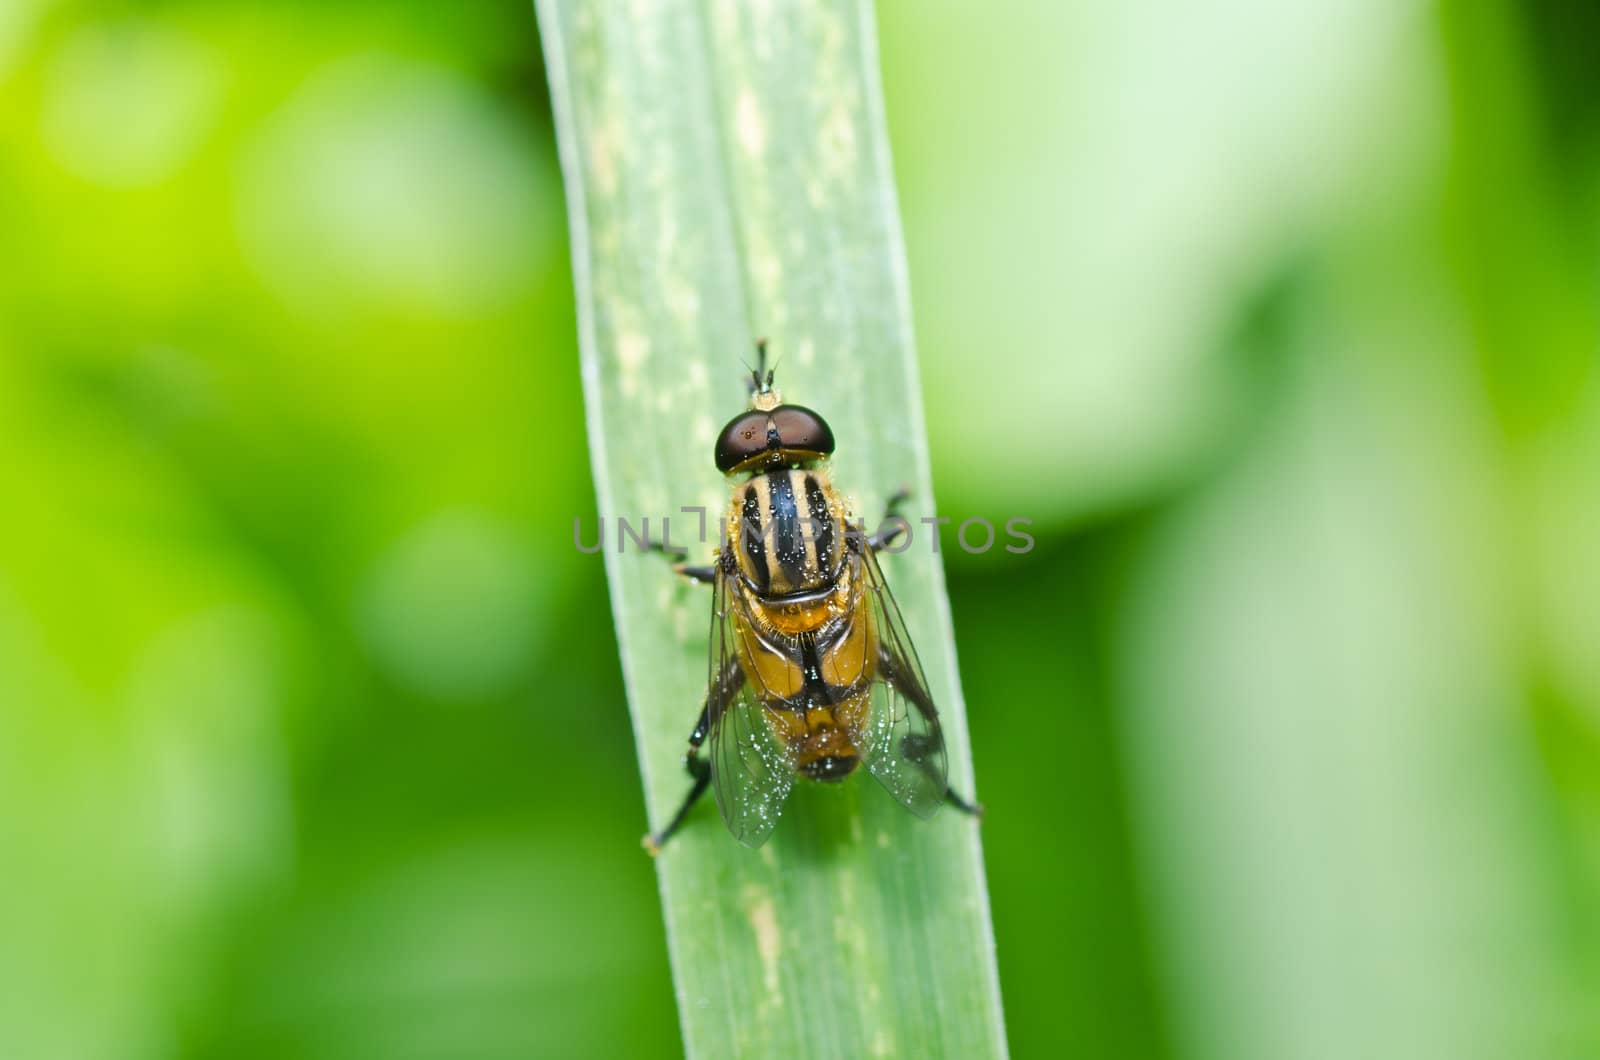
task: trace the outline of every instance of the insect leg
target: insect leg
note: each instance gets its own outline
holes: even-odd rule
[[[902,485],[889,498],[886,504],[883,522],[887,523],[891,520],[895,520],[894,525],[882,529],[877,533],[869,536],[867,542],[874,551],[881,550],[895,541],[907,528],[900,514],[900,509],[912,497],[909,486]]]
[[[658,552],[671,559],[676,559],[681,561],[673,563],[673,570],[692,581],[704,584],[711,584],[715,579],[717,567],[691,565],[681,562],[682,557],[689,555],[687,549],[674,546],[669,548],[665,543],[652,540],[646,543],[645,551]]]
[[[984,813],[984,808],[982,804],[970,802],[962,797],[952,788],[947,787],[945,797],[947,802],[961,812],[981,819]]]
[[[885,515],[886,519],[900,515],[900,508],[913,496],[909,485],[903,484],[887,499]]]
[[[914,674],[897,665],[894,653],[884,649],[880,654],[880,666],[923,716],[929,727],[929,733],[907,735],[902,746],[907,758],[914,762],[922,762],[942,745],[942,730],[932,698]],[[964,798],[947,784],[944,800],[961,812],[981,819],[984,813],[984,805]]]
[[[680,827],[689,812],[704,793],[711,780],[710,763],[698,758],[698,747],[692,745],[685,758],[685,765],[694,782],[688,794],[665,828],[658,832],[646,835],[642,841],[644,848],[653,856],[659,854],[663,845]]]
[[[716,568],[712,566],[692,566],[678,562],[672,567],[678,574],[698,583],[707,584],[714,582],[716,575]]]
[[[685,768],[693,779],[693,785],[679,808],[664,828],[643,838],[642,845],[653,856],[657,855],[666,841],[676,832],[711,782],[712,776],[710,763],[699,757],[699,751],[708,735],[714,714],[719,715],[738,694],[744,683],[744,675],[736,660],[731,660],[714,687],[708,691],[707,700],[689,737],[689,748],[684,760]]]

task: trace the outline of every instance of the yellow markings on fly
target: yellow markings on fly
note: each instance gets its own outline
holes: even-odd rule
[[[740,664],[769,710],[764,713],[776,739],[794,753],[797,768],[830,757],[850,757],[859,753],[849,735],[862,729],[871,701],[870,683],[877,671],[878,635],[863,587],[844,560],[846,544],[842,503],[823,468],[807,470],[779,469],[736,484],[724,523],[740,567],[739,592],[743,601],[736,622]],[[816,640],[814,680],[824,688],[808,690],[807,665],[794,646],[796,636]],[[802,534],[795,520],[810,520],[820,507],[826,517],[805,523]],[[781,595],[799,590],[806,598],[786,601]],[[774,524],[787,519],[782,536],[774,531]],[[838,702],[815,702],[838,695]]]
[[[755,688],[766,693],[762,698],[788,700],[798,697],[804,688],[804,675],[798,663],[770,646],[760,637],[757,631],[742,624],[739,632],[741,664],[747,675],[753,680]]]
[[[795,744],[808,736],[814,741],[828,742],[832,732],[859,728],[870,705],[871,689],[862,689],[834,703],[809,706],[802,710],[768,711],[770,722],[776,734]],[[840,744],[844,752],[851,749],[848,744]],[[824,748],[817,753],[835,753]]]
[[[757,604],[757,613],[764,629],[791,636],[814,631],[843,614],[850,606],[848,586],[840,584],[822,600],[808,604],[788,604],[777,606]]]
[[[776,738],[794,754],[796,768],[803,770],[807,765],[829,757],[844,758],[858,755],[859,751],[850,734],[860,731],[870,704],[871,689],[864,689],[833,704],[814,706],[801,710],[769,710],[765,712],[767,722]]]
[[[768,711],[769,723],[776,734],[790,746],[797,748],[805,744],[816,758],[827,752],[819,747],[811,747],[811,743],[836,743],[834,734],[838,731],[835,709],[829,705],[809,707],[803,711]]]
[[[866,610],[861,608],[840,636],[819,650],[820,675],[823,681],[834,688],[851,689],[868,682],[876,673],[876,634]],[[805,676],[799,661],[769,644],[756,629],[741,622],[739,630],[740,663],[768,698],[790,701],[800,697],[805,687]]]
[[[831,644],[821,653],[820,668],[822,679],[829,685],[841,687],[853,687],[872,676],[876,671],[877,638],[869,608],[859,606],[844,634]]]
[[[846,527],[841,500],[823,466],[807,469],[782,469],[760,474],[734,485],[725,519],[726,538],[733,544],[742,573],[760,598],[751,600],[784,632],[793,633],[815,628],[837,613],[844,601],[830,598],[803,604],[770,602],[787,594],[810,593],[827,588],[840,568],[846,544]]]

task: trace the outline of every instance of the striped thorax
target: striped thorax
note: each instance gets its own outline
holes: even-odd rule
[[[746,482],[735,484],[726,522],[727,539],[733,548],[743,582],[759,599],[772,600],[809,595],[835,585],[843,567],[846,529],[842,504],[824,467],[807,468],[781,468],[756,474]]]

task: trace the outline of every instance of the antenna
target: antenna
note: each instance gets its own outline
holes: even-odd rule
[[[776,368],[769,369],[767,365],[768,357],[768,339],[761,338],[755,341],[758,359],[757,367],[751,370],[751,375],[753,386],[753,394],[765,394],[771,392]]]
[[[778,406],[781,402],[781,397],[774,388],[774,382],[776,367],[768,367],[768,339],[763,338],[756,340],[757,365],[753,370],[746,364],[750,374],[752,408],[769,410]]]

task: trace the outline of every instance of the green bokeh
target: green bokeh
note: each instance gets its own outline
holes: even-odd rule
[[[944,539],[975,752],[1008,1029],[1017,1056],[1587,1056],[1600,1049],[1600,435],[1600,19],[1582,4],[1240,2],[1180,16],[1168,5],[883,3],[879,22],[942,513],[1033,520],[1034,551],[970,557]],[[0,1055],[12,1058],[674,1056],[680,1049],[643,811],[599,558],[572,549],[572,518],[594,526],[560,186],[532,8],[518,4],[10,3],[0,8],[0,946]]]

